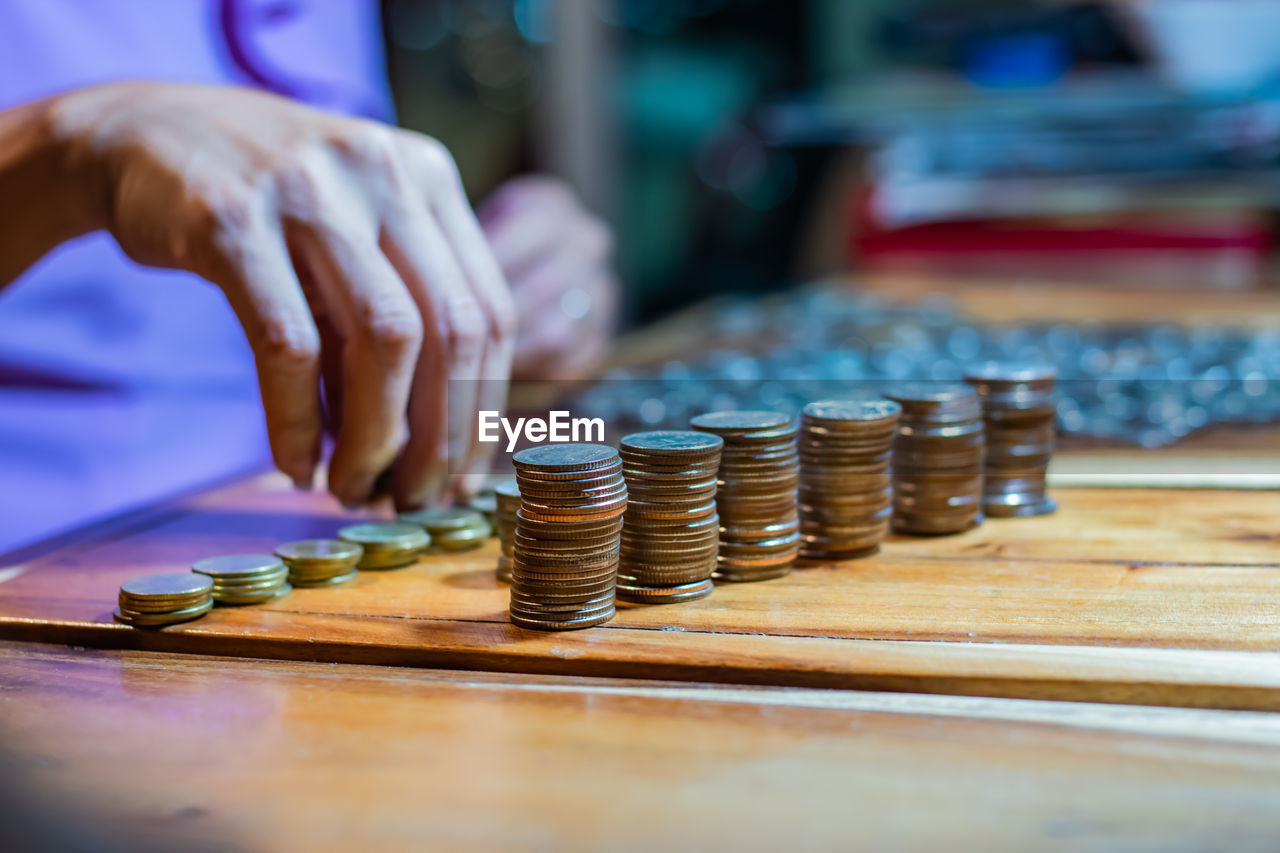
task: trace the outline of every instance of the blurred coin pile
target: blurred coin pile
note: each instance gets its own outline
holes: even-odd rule
[[[720,520],[720,542],[715,580],[729,582],[760,581],[784,576],[790,572],[798,551],[800,535],[796,501],[799,467],[795,441],[797,428],[786,415],[763,411],[723,411],[697,415],[689,421],[694,430],[715,434],[724,440],[717,482],[716,505]]]
[[[619,449],[628,491],[628,501],[623,523],[617,592],[618,597],[638,603],[657,604],[690,601],[708,596],[713,588],[712,573],[716,569],[719,538],[719,519],[716,508],[717,471],[724,442],[718,435],[693,431],[650,431],[623,436]]]
[[[986,452],[983,499],[985,515],[996,517],[1033,516],[1052,513],[1057,506],[1047,494],[1045,476],[1055,443],[1055,407],[1053,397],[1056,374],[1054,367],[1004,362],[988,362],[968,370],[965,378],[980,394],[984,415]]]
[[[842,560],[866,556],[878,551],[893,514],[892,479],[888,469],[901,406],[888,400],[865,401],[824,401],[811,403],[802,408],[798,448],[801,472],[798,493],[801,537],[800,556],[810,559]]]
[[[980,522],[984,449],[982,410],[976,391],[965,383],[903,383],[890,388],[886,396],[902,407],[892,458],[894,499],[893,528],[904,533],[923,534],[944,534],[962,532]]]
[[[346,526],[339,530],[339,539],[358,546],[363,550],[356,567],[361,570],[377,570],[403,568],[416,562],[419,556],[431,543],[431,538],[421,526],[415,524],[370,522]]]
[[[284,595],[292,589],[288,581],[289,570],[278,556],[263,554],[230,554],[198,560],[192,567],[193,572],[208,576],[212,582],[212,597],[218,604],[239,605],[264,603]]]
[[[464,551],[479,547],[488,537],[491,531],[490,524],[481,512],[472,508],[455,507],[427,509],[399,514],[398,519],[401,523],[420,526],[429,536],[429,545],[435,549],[448,552]]]
[[[309,539],[284,543],[277,547],[276,553],[289,569],[289,582],[295,587],[316,587],[337,585],[354,579],[357,575],[357,566],[363,555],[363,548],[358,544],[342,540],[326,539]]]
[[[953,301],[939,294],[914,303],[895,303],[875,293],[854,291],[844,282],[837,286],[801,288],[770,297],[724,301],[698,320],[695,354],[640,370],[615,368],[577,397],[573,404],[621,430],[680,428],[698,412],[726,409],[766,409],[792,413],[811,400],[874,395],[889,381],[961,381],[968,365],[989,360],[1054,364],[1058,370],[1057,431],[1158,448],[1215,423],[1269,423],[1280,419],[1280,329],[1201,324],[1064,322],[985,324],[958,311]]]
[[[627,490],[617,449],[599,444],[564,443],[535,446],[514,454],[520,500],[514,539],[510,613],[514,625],[541,630],[566,630],[600,625],[613,617],[621,531],[627,499]]]
[[[145,575],[127,581],[119,587],[118,608],[113,615],[116,620],[127,625],[155,627],[183,622],[200,617],[213,607],[213,580],[208,576],[191,572]]]
[[[501,551],[497,564],[496,573],[499,580],[508,583],[512,580],[513,551],[516,522],[516,515],[520,505],[520,496],[518,484],[514,479],[501,482],[493,489],[496,501],[495,524],[499,538]]]

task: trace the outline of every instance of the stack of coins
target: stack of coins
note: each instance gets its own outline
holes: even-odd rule
[[[997,517],[1036,516],[1053,512],[1057,505],[1046,493],[1045,473],[1055,445],[1055,406],[1053,400],[1056,371],[1052,366],[991,362],[971,369],[964,378],[977,389],[982,401],[986,436],[986,457],[983,502],[986,515]]]
[[[429,542],[432,547],[444,551],[452,552],[470,550],[483,544],[491,532],[491,527],[482,513],[471,508],[437,508],[399,514],[400,523],[421,526],[429,536]]]
[[[501,553],[498,559],[496,571],[498,580],[511,584],[512,574],[514,539],[516,524],[516,516],[520,506],[520,496],[518,483],[513,479],[498,484],[494,491],[496,502],[495,525],[499,536]]]
[[[888,467],[901,406],[888,400],[867,401],[824,401],[811,403],[803,407],[798,445],[801,473],[798,494],[802,542],[799,555],[808,559],[841,560],[867,556],[878,551],[893,515],[892,478]]]
[[[716,434],[725,440],[718,475],[716,503],[720,519],[720,541],[717,567],[713,576],[717,581],[736,582],[760,581],[784,576],[791,571],[799,546],[799,525],[796,501],[799,467],[795,441],[796,428],[787,416],[767,411],[705,413],[690,420],[694,430]]]
[[[628,496],[620,458],[614,448],[596,444],[562,443],[527,448],[514,455],[520,499],[514,539],[510,614],[514,625],[541,630],[563,630],[589,627],[607,622],[615,613],[615,590],[619,553],[619,537]]]
[[[289,570],[279,557],[265,554],[235,554],[207,558],[196,562],[192,568],[193,572],[207,576],[213,580],[212,597],[217,603],[231,605],[257,604],[279,598],[293,589],[288,582]]]
[[[285,543],[276,548],[276,553],[289,569],[289,582],[296,587],[316,587],[337,585],[354,579],[357,575],[357,566],[363,554],[362,546],[341,540],[321,539],[311,539]]]
[[[119,589],[118,608],[114,614],[116,621],[135,626],[159,626],[179,623],[200,617],[213,607],[213,580],[206,575],[184,572],[143,576],[126,581]]]
[[[652,431],[626,435],[619,444],[629,496],[622,531],[617,596],[625,600],[650,604],[673,603],[702,599],[713,591],[712,575],[717,565],[719,522],[715,504],[718,466],[724,441],[716,435],[689,431]]]
[[[981,403],[974,389],[965,383],[938,382],[934,383],[906,383],[893,387],[885,396],[900,404],[902,410],[893,449],[894,529],[906,533],[931,535],[957,533],[969,529],[982,520],[981,508],[984,441]]]
[[[431,536],[419,525],[402,523],[361,523],[339,529],[339,539],[360,546],[363,552],[358,562],[358,570],[377,570],[401,568],[415,563],[420,555],[431,543]]]

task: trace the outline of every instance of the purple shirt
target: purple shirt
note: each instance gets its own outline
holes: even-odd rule
[[[235,317],[218,289],[190,274],[140,268],[125,258],[109,236],[97,233],[61,246],[0,293],[0,554],[58,533],[270,462],[252,356]],[[0,110],[64,90],[107,81],[141,79],[259,86],[335,111],[391,119],[376,1],[370,0],[6,0],[0,10]]]

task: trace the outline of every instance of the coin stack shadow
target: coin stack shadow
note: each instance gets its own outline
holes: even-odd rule
[[[902,407],[892,458],[894,498],[893,529],[904,533],[934,535],[957,533],[969,529],[982,520],[981,511],[984,441],[981,403],[973,388],[962,382],[923,382],[894,385],[885,395]]]
[[[585,628],[601,624],[613,618],[622,521],[628,494],[617,449],[597,444],[563,443],[530,447],[513,455],[520,497],[513,548],[510,620],[520,627],[549,631]]]
[[[965,380],[975,387],[982,401],[985,425],[986,453],[983,504],[986,515],[994,517],[1026,517],[1052,513],[1057,505],[1046,493],[1045,473],[1054,449],[1056,409],[1053,399],[1056,371],[1053,366],[996,362],[990,362],[975,367],[966,373]]]
[[[799,524],[796,501],[799,467],[795,440],[797,429],[787,416],[769,411],[724,411],[695,416],[690,423],[694,430],[716,434],[725,441],[718,474],[716,503],[720,519],[720,543],[714,580],[728,582],[752,582],[782,577],[790,573],[799,548]]]
[[[801,472],[798,493],[801,533],[800,557],[817,560],[842,560],[868,556],[878,551],[889,526],[893,510],[892,476],[889,471],[893,443],[901,406],[888,400],[866,401],[823,401],[810,403],[802,409],[798,448]]]
[[[210,577],[213,583],[212,596],[217,603],[227,605],[243,605],[264,603],[287,594],[292,588],[288,581],[288,568],[278,556],[263,554],[231,554],[202,559],[193,564],[192,571]]]
[[[518,484],[513,478],[498,484],[494,491],[496,502],[495,525],[499,539],[501,552],[497,562],[496,573],[498,580],[510,584],[512,580],[513,553],[516,515],[520,505],[520,496]]]
[[[134,626],[156,627],[188,621],[207,614],[213,605],[213,580],[207,576],[190,572],[149,575],[131,579],[119,586],[118,607],[114,614],[115,621]]]
[[[714,434],[691,431],[649,431],[623,436],[619,448],[629,496],[622,531],[617,596],[627,601],[649,604],[688,602],[708,596],[714,588],[712,577],[718,559],[719,519],[716,509],[717,472],[724,441]]]

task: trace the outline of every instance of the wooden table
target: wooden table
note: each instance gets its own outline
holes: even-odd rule
[[[297,492],[279,474],[266,474],[119,522],[0,571],[0,638],[140,650],[547,674],[660,679],[1246,709],[1280,709],[1280,493],[1221,490],[1062,489],[1058,514],[1041,518],[992,520],[962,535],[936,538],[892,537],[877,556],[841,564],[808,566],[773,582],[718,586],[711,598],[683,605],[621,607],[615,620],[597,629],[549,634],[516,628],[506,619],[507,589],[495,579],[496,543],[464,555],[428,555],[407,570],[365,573],[344,588],[297,590],[279,601],[255,607],[217,609],[200,620],[159,630],[134,629],[111,621],[118,584],[139,573],[181,570],[209,554],[269,551],[286,539],[331,535],[350,518],[326,494]]]
[[[98,851],[115,839],[120,850],[601,850],[911,850],[1272,851],[1280,828],[1280,717],[1264,713],[538,676],[266,661],[139,652],[72,651],[49,646],[0,643],[0,728],[7,779],[21,778],[24,788],[4,799],[6,838],[36,816],[59,830],[72,825]]]

